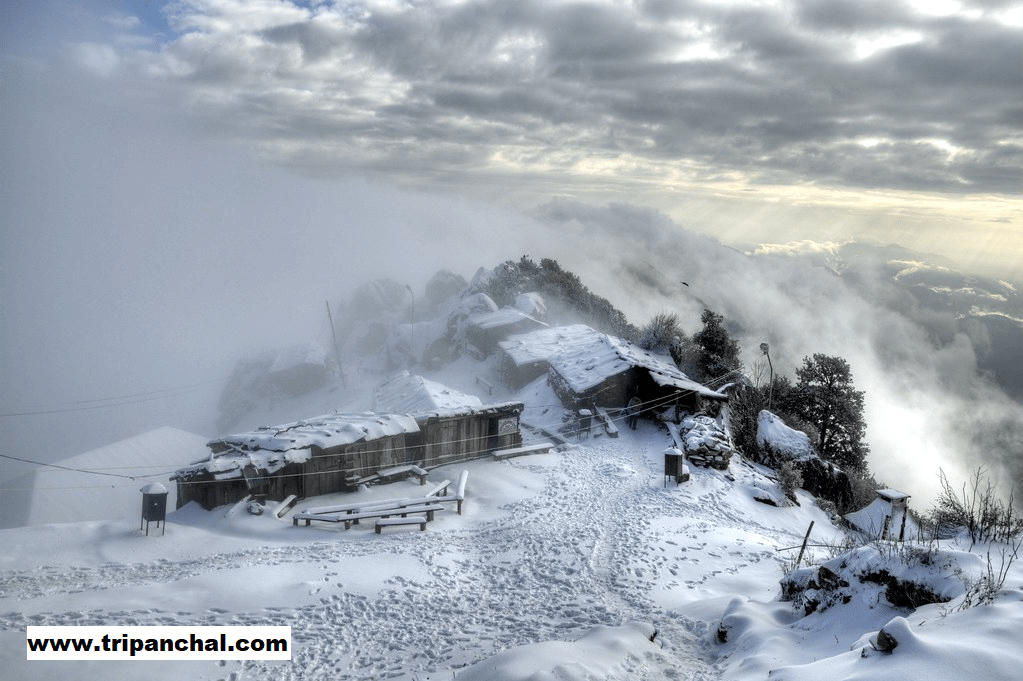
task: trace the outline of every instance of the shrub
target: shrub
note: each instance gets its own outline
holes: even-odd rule
[[[643,328],[636,342],[643,349],[660,352],[672,352],[675,346],[681,343],[681,339],[686,335],[681,328],[678,313],[659,312]]]
[[[864,466],[845,471],[851,486],[851,497],[847,503],[839,509],[842,514],[863,508],[872,502],[876,497],[877,490],[884,488],[884,484],[875,480],[873,474]]]
[[[1023,518],[1013,509],[1013,495],[1009,496],[1008,502],[1004,503],[998,498],[994,484],[988,479],[986,470],[982,465],[974,471],[968,484],[964,483],[960,491],[954,490],[943,470],[938,470],[942,489],[927,518],[936,536],[946,536],[962,529],[968,533],[973,543],[988,541],[1009,542],[1023,531]]]
[[[788,499],[793,502],[797,502],[796,491],[803,485],[803,479],[802,474],[798,466],[792,460],[785,460],[777,469],[779,484]]]
[[[740,384],[731,391],[727,407],[729,428],[734,444],[743,456],[750,460],[763,463],[764,455],[757,442],[758,418],[760,411],[766,407],[766,401],[761,390],[749,384]]]

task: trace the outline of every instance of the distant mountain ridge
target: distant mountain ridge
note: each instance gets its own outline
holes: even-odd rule
[[[976,353],[978,367],[1017,401],[1023,402],[1023,285],[1008,280],[967,273],[956,268],[952,262],[940,256],[919,253],[900,246],[852,242],[842,244],[807,242],[788,244],[763,244],[754,251],[754,255],[795,257],[828,269],[845,281],[866,299],[894,308],[914,318],[926,328],[937,347],[952,341],[956,333],[965,334],[971,341]]]

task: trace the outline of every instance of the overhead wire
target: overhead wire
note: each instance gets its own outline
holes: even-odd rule
[[[26,409],[4,412],[0,412],[0,417],[17,417],[64,413],[117,407],[130,405],[182,396],[195,392],[201,387],[215,383],[221,383],[225,379],[216,379],[183,386],[103,398],[91,398],[63,404],[75,405],[63,407],[55,405],[51,407],[36,409]],[[97,404],[105,401],[107,404]]]
[[[105,471],[121,469],[126,467],[88,468],[77,468],[29,460],[0,453],[0,457],[45,467],[37,472],[45,472],[49,469],[56,469],[60,471],[104,475],[135,481],[148,478],[169,476],[183,469],[201,464],[200,460],[178,467],[171,471],[133,475],[110,473]],[[274,477],[283,478],[334,474],[342,472],[353,473],[375,471],[377,467],[363,466],[362,467],[286,474],[274,474]],[[648,413],[657,409],[674,405],[678,398],[678,394],[670,394],[666,396],[641,402],[639,413]],[[480,458],[492,450],[485,445],[479,448],[466,451],[452,457],[439,457],[438,461],[450,458],[459,457],[440,465],[445,465]],[[445,441],[448,445],[489,439],[489,435],[481,435]],[[106,484],[93,486],[79,486],[32,488],[26,489],[73,489],[106,488]],[[541,429],[555,428],[564,425],[565,420],[530,426]],[[733,370],[707,380],[703,385],[711,385],[735,373]],[[379,454],[394,448],[380,448],[361,449],[360,454]],[[619,423],[627,419],[622,408],[617,417],[608,417],[611,422]],[[211,480],[191,482],[188,484],[212,484],[220,481]],[[541,406],[566,409],[562,403]],[[136,468],[162,468],[162,466],[150,465]],[[0,487],[7,491],[14,491],[19,488]],[[687,390],[679,394],[693,394],[695,390]],[[245,454],[243,450],[237,450],[238,454]]]

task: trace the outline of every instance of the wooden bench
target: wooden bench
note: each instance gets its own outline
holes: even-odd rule
[[[277,518],[282,518],[285,513],[289,510],[297,503],[298,499],[296,495],[293,494],[288,496],[275,507],[274,514]]]
[[[329,514],[343,512],[355,512],[372,507],[378,507],[397,506],[404,502],[408,501],[407,497],[402,498],[398,498],[375,500],[365,500],[335,505],[302,509],[301,513],[310,515]]]
[[[416,465],[404,465],[376,471],[376,473],[360,478],[355,481],[356,485],[373,483],[384,484],[409,477],[414,476],[418,478],[421,486],[425,484],[429,472]]]
[[[396,516],[406,517],[414,513],[427,513],[427,521],[432,521],[436,511],[445,509],[440,503],[424,504],[420,503],[401,507],[392,507],[372,509],[353,513],[344,512],[340,513],[316,514],[310,514],[300,513],[293,516],[293,525],[298,526],[300,520],[305,521],[305,525],[309,526],[311,521],[315,521],[335,523],[343,523],[347,531],[354,524],[359,524],[360,520],[374,518],[388,518]]]
[[[493,458],[500,460],[529,454],[542,453],[547,453],[554,445],[549,442],[545,443],[540,443],[512,448],[497,450],[492,453]]]
[[[452,481],[446,479],[427,492],[424,496],[427,497],[434,497],[440,495],[447,495],[447,490]]]
[[[486,387],[489,395],[493,393],[493,385],[484,379],[476,375],[475,380],[477,384]]]
[[[384,527],[390,527],[419,524],[420,531],[425,531],[427,525],[428,519],[422,516],[409,516],[407,517],[401,517],[381,518],[376,521],[375,526],[375,532],[379,535]]]
[[[451,495],[431,497],[438,503],[457,502],[457,513],[461,516],[465,495],[465,489],[468,477],[468,470],[463,470],[460,475],[455,494]]]

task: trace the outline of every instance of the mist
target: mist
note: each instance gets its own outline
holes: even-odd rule
[[[195,126],[162,96],[74,78],[74,73],[26,68],[5,76],[0,165],[0,418],[4,455],[48,463],[167,424],[213,437],[217,396],[236,361],[251,354],[327,337],[325,301],[339,299],[367,280],[388,276],[419,289],[442,266],[471,274],[480,264],[515,257],[529,239],[519,227],[534,220],[456,197],[402,190],[359,177],[316,180],[267,164]],[[5,480],[27,468],[7,459],[2,465]]]
[[[325,300],[337,300],[368,280],[387,276],[418,290],[442,267],[469,277],[477,268],[524,256],[554,258],[641,326],[658,311],[678,311],[688,331],[695,331],[705,306],[725,316],[742,344],[748,370],[763,361],[757,346],[769,342],[776,373],[792,374],[804,357],[819,352],[847,358],[858,388],[866,391],[869,462],[879,479],[922,500],[934,497],[941,468],[954,480],[964,480],[977,465],[985,464],[1008,486],[1007,461],[1018,462],[1023,419],[1021,408],[978,374],[972,339],[954,332],[954,320],[917,311],[878,281],[875,290],[858,289],[814,263],[773,255],[750,255],[715,238],[703,223],[681,224],[660,211],[626,203],[594,204],[539,195],[531,206],[467,198],[449,184],[429,192],[400,188],[366,173],[313,177],[259,158],[258,151],[223,140],[224,119],[215,130],[177,105],[173,89],[132,88],[130,80],[80,79],[74,72],[28,62],[8,71],[3,80],[4,111],[0,141],[0,415],[4,454],[34,461],[53,461],[167,424],[213,437],[217,395],[236,361],[257,352],[326,338]],[[6,462],[4,479],[25,469]],[[938,327],[947,329],[938,345],[933,340]]]
[[[914,495],[916,508],[926,508],[939,491],[939,470],[956,483],[965,482],[978,466],[984,466],[1004,494],[1023,483],[1023,408],[978,371],[973,340],[956,330],[954,316],[920,308],[880,273],[854,285],[813,260],[782,255],[745,253],[679,224],[658,211],[624,204],[597,206],[557,200],[536,211],[564,245],[562,265],[577,272],[630,317],[639,327],[660,311],[678,312],[688,333],[700,329],[699,315],[705,307],[724,315],[746,354],[742,357],[747,372],[768,370],[758,345],[768,341],[776,375],[793,376],[805,357],[818,353],[841,356],[850,363],[856,388],[865,391],[869,467],[881,482]]]

